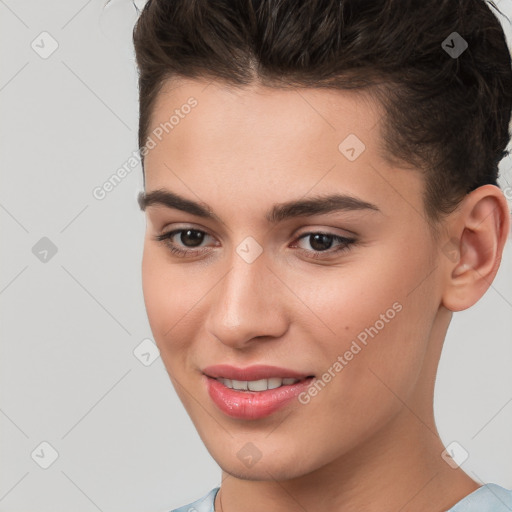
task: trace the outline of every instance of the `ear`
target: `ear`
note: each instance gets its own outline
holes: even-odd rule
[[[503,251],[510,229],[510,215],[506,199],[499,187],[492,185],[483,185],[468,194],[450,221],[446,232],[448,236],[441,244],[441,253],[440,262],[443,266],[443,285],[442,305],[454,312],[464,310],[475,304],[485,293],[494,279],[499,268]]]

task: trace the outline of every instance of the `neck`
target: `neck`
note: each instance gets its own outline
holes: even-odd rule
[[[216,511],[225,512],[254,512],[262,510],[271,510],[275,512],[286,512],[301,509],[311,512],[328,510],[350,512],[365,510],[365,512],[411,512],[421,510],[432,512],[444,512],[480,486],[460,469],[453,469],[441,457],[444,447],[438,435],[429,431],[407,408],[390,426],[388,432],[381,432],[363,446],[312,473],[288,481],[254,481],[242,480],[224,473],[221,489],[217,496]]]

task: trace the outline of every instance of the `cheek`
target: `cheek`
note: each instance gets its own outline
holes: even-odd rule
[[[358,396],[369,404],[376,402],[385,394],[390,394],[388,387],[403,397],[408,394],[419,376],[428,344],[431,326],[438,307],[434,274],[427,277],[432,270],[424,254],[404,258],[391,249],[381,248],[379,255],[368,255],[368,259],[350,266],[350,271],[340,271],[336,276],[315,281],[303,281],[306,299],[319,314],[324,324],[329,327],[330,334],[326,337],[317,335],[325,370],[340,376],[336,378],[338,391],[351,397]]]
[[[171,364],[175,367],[181,364],[190,350],[196,332],[205,313],[206,295],[209,289],[214,286],[215,280],[210,284],[203,279],[196,279],[187,264],[173,263],[162,248],[145,245],[142,262],[142,285],[147,317],[156,343],[160,351],[164,363],[168,369]]]
[[[163,318],[162,313],[167,306],[166,301],[173,297],[165,295],[166,285],[164,279],[161,278],[162,274],[160,266],[156,257],[146,243],[143,254],[142,265],[142,284],[145,306],[149,322],[158,345],[158,340],[156,339],[163,328],[162,323]]]
[[[166,353],[172,340],[179,338],[174,336],[180,325],[179,319],[183,319],[187,311],[184,299],[183,278],[179,276],[178,267],[165,260],[162,256],[162,251],[157,248],[151,247],[145,244],[142,262],[142,283],[145,305],[148,319],[155,341],[161,352]]]

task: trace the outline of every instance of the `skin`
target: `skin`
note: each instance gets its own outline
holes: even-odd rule
[[[142,268],[143,290],[149,322],[167,372],[208,451],[222,469],[222,484],[214,508],[226,512],[342,510],[346,512],[445,511],[480,486],[460,468],[453,469],[440,456],[445,448],[435,427],[433,406],[435,376],[444,338],[453,313],[471,307],[486,291],[496,275],[510,226],[506,199],[498,188],[487,184],[467,195],[457,210],[445,219],[438,243],[432,238],[422,205],[423,179],[418,171],[389,165],[380,148],[380,107],[362,93],[314,89],[271,89],[257,84],[235,90],[215,81],[181,80],[166,84],[155,105],[150,132],[193,95],[199,104],[145,156],[145,190],[168,189],[191,200],[206,203],[221,221],[206,219],[164,206],[148,205]],[[243,367],[255,364],[277,365],[321,377],[362,331],[373,324],[397,301],[403,307],[306,406],[295,401],[266,418],[251,421],[229,418],[211,400],[202,381],[201,368],[222,362]],[[270,226],[263,214],[276,203],[335,191],[347,193],[379,206],[380,212],[365,210],[341,212],[289,219]],[[202,254],[183,257],[172,255],[165,243],[153,237],[177,228],[203,230]],[[358,241],[343,252],[327,254],[302,234],[313,231],[355,237]],[[337,147],[352,132],[367,148],[351,163]],[[249,264],[235,250],[248,235],[257,240],[264,252]],[[249,442],[256,447],[262,457],[249,468],[236,454]],[[194,250],[189,239],[175,235],[172,241],[183,250]],[[448,257],[449,242],[457,250]],[[323,260],[310,257],[322,252]]]

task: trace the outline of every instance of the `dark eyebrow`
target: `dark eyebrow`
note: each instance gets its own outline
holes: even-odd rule
[[[268,222],[274,224],[289,218],[317,215],[339,211],[370,210],[382,213],[376,205],[346,194],[330,194],[332,195],[317,196],[276,204],[266,213],[265,218]],[[138,204],[143,212],[149,205],[158,205],[176,209],[189,213],[193,215],[222,222],[218,216],[205,204],[186,199],[168,190],[159,189],[146,193],[142,191],[138,194]]]

